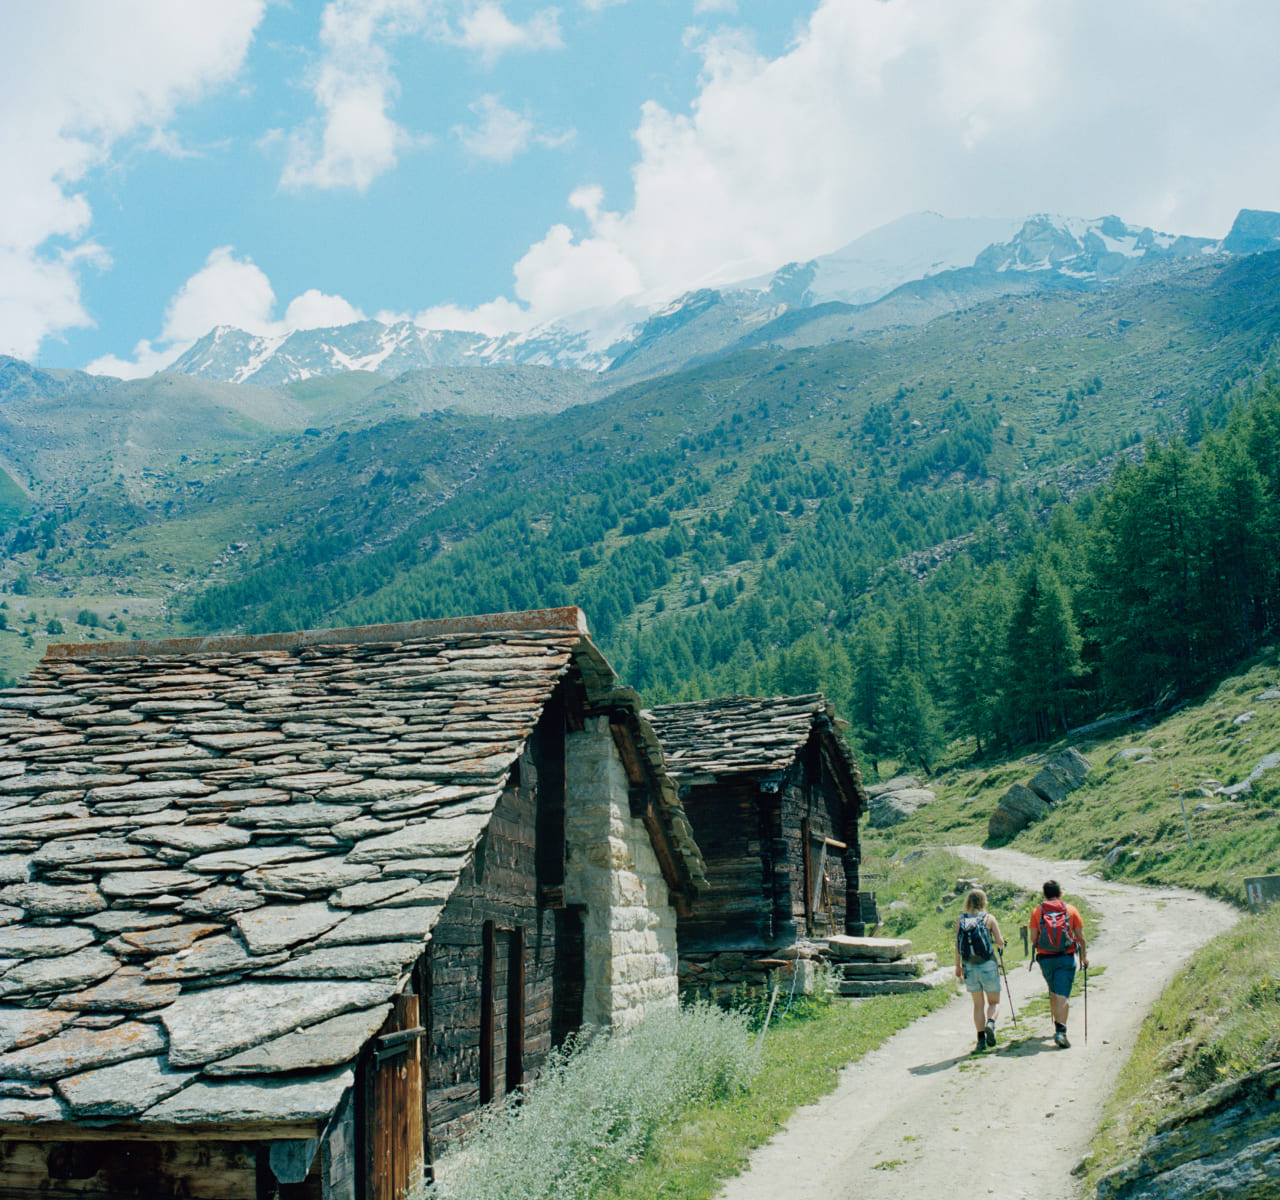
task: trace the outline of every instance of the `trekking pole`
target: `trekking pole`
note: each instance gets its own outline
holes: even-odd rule
[[[1084,1037],[1085,1043],[1087,1046],[1088,1026],[1088,1011],[1087,1002],[1088,990],[1087,986],[1088,976],[1088,969],[1087,964],[1083,968],[1083,989],[1084,1003],[1083,1007],[1084,1011]]]
[[[1001,974],[1004,979],[1006,991],[1010,1006],[1012,1017],[1016,1025],[1018,1019],[1014,1007],[1010,984],[1005,966],[1004,967],[1002,950],[997,950]]]

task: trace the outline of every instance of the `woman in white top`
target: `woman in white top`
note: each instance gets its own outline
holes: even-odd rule
[[[983,890],[975,888],[967,894],[963,912],[956,925],[955,975],[964,981],[967,990],[972,994],[974,1023],[977,1034],[977,1051],[996,1046],[995,1020],[1000,1000],[1000,978],[995,949],[1002,950],[1006,944],[994,915],[986,911],[987,898]],[[985,948],[986,957],[981,957]]]

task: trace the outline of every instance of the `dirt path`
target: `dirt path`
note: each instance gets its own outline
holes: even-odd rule
[[[1087,1151],[1102,1108],[1151,1005],[1194,949],[1230,926],[1237,917],[1230,907],[1178,889],[1145,889],[1104,881],[1085,874],[1083,862],[1049,862],[1011,851],[964,847],[955,851],[989,875],[1036,891],[1045,878],[1057,878],[1069,895],[1084,895],[1099,913],[1103,932],[1090,939],[1089,1040],[1084,1044],[1081,1000],[1072,1001],[1069,1051],[1053,1048],[1048,1013],[1025,1018],[1025,1005],[1045,993],[1039,971],[1028,972],[1023,964],[1008,973],[1022,1028],[1011,1024],[1007,1000],[1002,1006],[996,1050],[973,1056],[971,1006],[967,994],[916,1022],[843,1072],[836,1091],[815,1105],[799,1110],[771,1142],[753,1153],[748,1170],[725,1187],[720,1200],[887,1200],[1063,1198],[1078,1195],[1079,1185],[1069,1172]]]

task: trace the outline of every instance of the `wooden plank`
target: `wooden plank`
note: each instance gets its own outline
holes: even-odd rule
[[[423,1175],[427,1183],[435,1183],[435,1156],[431,1128],[430,1077],[429,1067],[434,1053],[433,943],[429,943],[415,966],[416,989],[420,997],[420,1016],[426,1031],[420,1054],[419,1066],[421,1074],[420,1101],[422,1123]]]
[[[256,1155],[251,1147],[236,1143],[119,1143],[101,1135],[97,1141],[13,1142],[0,1143],[0,1195],[6,1199],[39,1195],[46,1200],[162,1200],[181,1197],[193,1200],[256,1200],[258,1193]]]
[[[489,1103],[494,1099],[494,1071],[496,938],[494,921],[484,921],[482,932],[482,957],[480,989],[479,1071],[479,1097],[481,1105]]]
[[[368,1068],[371,1081],[367,1126],[369,1174],[366,1189],[367,1200],[407,1200],[411,1188],[421,1179],[423,1160],[423,1134],[421,1052],[422,1038],[415,1036],[400,1043],[404,1052]],[[419,995],[412,993],[394,996],[392,1010],[380,1034],[386,1036],[417,1029],[421,1010]]]
[[[115,1142],[162,1142],[175,1141],[244,1142],[286,1140],[307,1140],[319,1137],[324,1125],[316,1119],[289,1123],[280,1122],[208,1123],[190,1125],[156,1124],[111,1124],[99,1126],[85,1126],[62,1122],[35,1123],[0,1122],[0,1142],[60,1142],[109,1140]]]
[[[676,900],[676,911],[679,916],[686,917],[692,914],[691,898],[685,889],[681,872],[677,866],[674,852],[651,799],[639,815],[649,835],[664,878],[672,895]]]
[[[800,821],[801,831],[802,861],[803,869],[803,913],[805,934],[809,935],[812,925],[812,915],[811,900],[813,885],[812,865],[811,860],[809,820],[807,816]]]
[[[523,927],[511,930],[509,944],[507,1043],[506,1066],[506,1092],[511,1093],[521,1089],[524,1081],[525,1033],[525,1001],[526,979],[525,942]]]

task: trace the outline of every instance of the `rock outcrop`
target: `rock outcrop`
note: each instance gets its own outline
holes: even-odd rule
[[[990,838],[1003,840],[1011,837],[1022,829],[1047,815],[1053,807],[1084,782],[1090,770],[1090,763],[1079,751],[1069,748],[1053,757],[1025,784],[1014,784],[1001,798],[989,819],[988,834]]]
[[[1210,1089],[1181,1111],[1163,1120],[1139,1156],[1104,1174],[1097,1184],[1097,1200],[1198,1200],[1210,1196],[1223,1200],[1255,1200],[1276,1195],[1280,1187],[1280,1060],[1250,1074]]]

